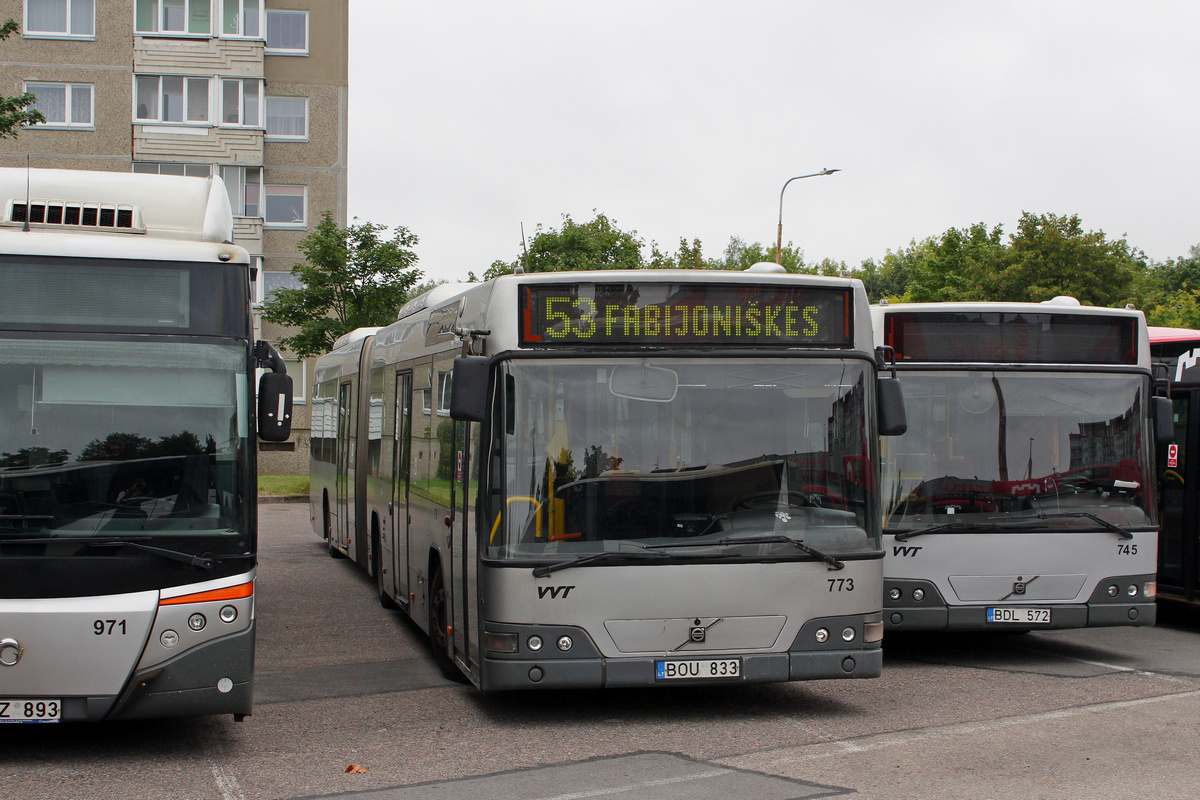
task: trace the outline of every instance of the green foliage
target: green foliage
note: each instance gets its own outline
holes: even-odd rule
[[[310,484],[310,479],[308,475],[260,475],[257,478],[258,492],[260,496],[272,496],[305,495],[309,494]]]
[[[0,96],[0,138],[17,138],[19,131],[24,127],[45,121],[44,116],[38,111],[27,108],[36,102],[36,95],[27,92],[13,97]],[[12,34],[19,33],[19,25],[15,20],[9,19],[0,26],[0,40],[7,40]]]
[[[765,246],[758,242],[748,245],[740,237],[731,237],[724,251],[724,262],[721,268],[729,270],[744,270],[756,263],[765,262],[776,263],[775,246]],[[788,273],[808,273],[812,271],[805,267],[802,250],[789,242],[780,249],[780,263]]]
[[[278,289],[263,305],[263,319],[268,322],[298,327],[300,332],[294,336],[281,339],[280,344],[300,356],[312,356],[327,352],[339,336],[360,327],[385,326],[394,321],[398,310],[409,297],[422,272],[413,267],[418,258],[409,248],[417,244],[418,238],[404,227],[397,227],[391,240],[380,237],[388,226],[370,223],[354,224],[341,229],[326,210],[318,226],[300,242],[299,248],[307,260],[290,271],[302,281],[302,289]]]
[[[1019,221],[1017,233],[1011,236],[1005,267],[997,278],[994,299],[1021,301],[1042,301],[1058,295],[1070,295],[1086,305],[1119,306],[1126,302],[1139,272],[1146,268],[1144,256],[1132,250],[1124,239],[1109,241],[1103,231],[1084,231],[1079,216],[1033,215],[1025,212]]]
[[[528,245],[528,253],[511,262],[495,261],[483,276],[485,280],[515,272],[518,263],[529,272],[544,272],[613,269],[637,269],[646,267],[641,251],[643,243],[635,231],[626,232],[621,230],[603,213],[596,212],[596,217],[588,223],[576,223],[568,214],[564,214],[561,229],[546,228],[539,223]]]

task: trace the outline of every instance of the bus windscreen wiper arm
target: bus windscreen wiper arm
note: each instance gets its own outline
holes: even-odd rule
[[[844,563],[835,558],[805,544],[801,541],[785,535],[780,534],[756,536],[740,538],[736,537],[726,537],[713,542],[684,542],[650,545],[646,547],[659,549],[666,548],[715,546],[725,546],[747,544],[762,544],[787,543],[829,565],[831,570],[840,570],[844,568]]]
[[[1134,539],[1133,533],[1096,515],[1086,512],[1061,512],[1057,513],[1045,513],[1037,515],[1039,519],[1064,518],[1085,518],[1094,522],[1108,530],[1115,532],[1124,539]]]
[[[215,562],[214,557],[201,556],[174,550],[156,547],[129,540],[115,539],[98,540],[80,537],[40,537],[38,538],[17,538],[0,540],[0,544],[80,544],[88,547],[123,546],[154,554],[166,559],[205,569],[213,569]]]
[[[560,570],[611,560],[654,560],[670,558],[669,554],[650,551],[639,550],[637,551],[605,551],[582,556],[578,558],[547,565],[540,566],[533,569],[533,577],[543,577]]]
[[[944,532],[974,531],[983,532],[1013,531],[1027,529],[1037,524],[1031,520],[1024,522],[1012,522],[1008,523],[956,521],[934,525],[925,528],[904,530],[894,536],[896,541],[905,541],[920,535]],[[885,533],[893,529],[885,528]]]

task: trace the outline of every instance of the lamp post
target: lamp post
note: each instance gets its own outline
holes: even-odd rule
[[[828,175],[841,171],[840,169],[833,169],[823,168],[821,172],[798,176],[788,179],[783,186],[780,193],[779,216],[777,242],[777,264],[781,264],[782,228],[783,200],[783,196],[788,184],[795,180],[800,179]]]

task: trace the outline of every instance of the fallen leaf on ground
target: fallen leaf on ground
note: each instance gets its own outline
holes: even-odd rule
[[[344,771],[345,773],[364,774],[368,772],[368,768],[358,764],[350,764]]]

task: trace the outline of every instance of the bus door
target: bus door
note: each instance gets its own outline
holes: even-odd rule
[[[409,510],[410,470],[410,444],[412,425],[412,372],[401,372],[396,374],[395,410],[393,432],[393,473],[390,522],[391,527],[387,534],[389,546],[385,546],[384,555],[392,575],[388,585],[394,587],[397,599],[406,609],[409,605],[410,567],[409,531],[411,522]]]
[[[338,402],[336,474],[335,481],[335,516],[330,537],[330,547],[336,547],[344,552],[348,552],[354,524],[352,494],[355,478],[354,470],[356,437],[354,422],[354,383],[344,381],[339,388]]]
[[[1158,465],[1162,526],[1159,539],[1159,555],[1158,576],[1159,594],[1195,602],[1200,600],[1200,483],[1200,458],[1188,458],[1189,453],[1200,452],[1200,413],[1191,414],[1193,406],[1200,412],[1200,388],[1181,388],[1176,386],[1172,388],[1173,413],[1175,422],[1175,445],[1158,447]]]
[[[478,534],[476,530],[476,486],[478,479],[476,456],[480,427],[478,423],[456,422],[454,426],[453,490],[452,563],[453,637],[456,658],[477,682],[479,678],[479,638],[476,589],[478,585]]]

